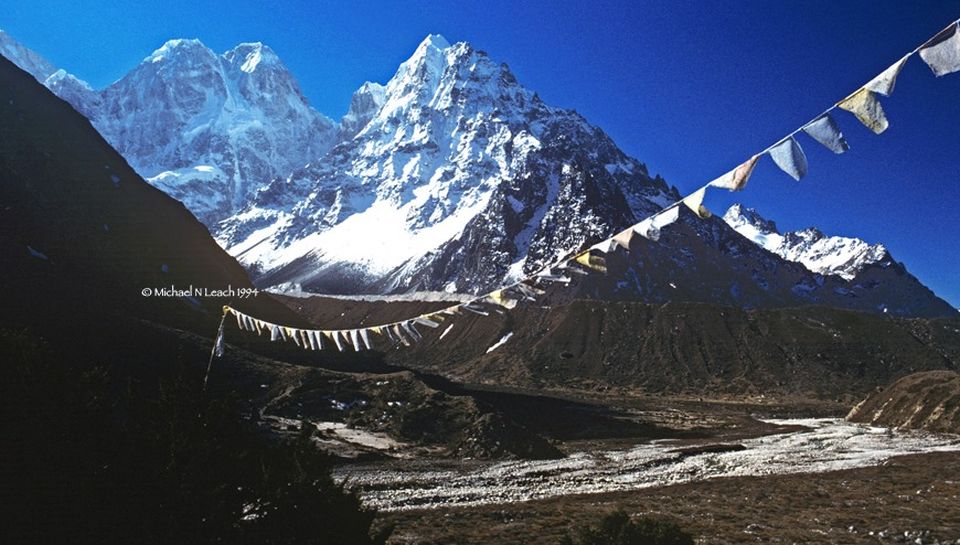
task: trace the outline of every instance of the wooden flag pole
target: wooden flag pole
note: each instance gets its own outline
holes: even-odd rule
[[[222,339],[224,332],[225,321],[227,313],[226,307],[225,306],[213,345],[210,355],[203,383],[202,391],[206,392],[208,381],[212,367],[212,364],[217,352],[218,346],[220,346],[223,341]]]

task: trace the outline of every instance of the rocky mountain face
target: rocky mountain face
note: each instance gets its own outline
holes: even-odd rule
[[[729,208],[723,217],[724,221],[740,234],[753,241],[765,249],[789,261],[801,263],[811,271],[825,275],[835,275],[850,281],[865,268],[872,264],[893,261],[883,244],[870,244],[857,238],[834,236],[827,236],[815,227],[783,234],[778,231],[775,223],[762,217],[756,210],[736,204]]]
[[[218,56],[197,40],[170,40],[146,58],[139,66],[103,90],[92,90],[88,84],[53,66],[3,34],[0,52],[30,73],[89,119],[103,136],[148,182],[184,203],[208,227],[246,205],[260,186],[323,155],[338,139],[338,128],[332,121],[309,106],[296,81],[271,48],[259,43],[244,43]]]
[[[509,69],[466,43],[450,45],[440,36],[429,36],[384,87],[368,83],[357,92],[343,124],[346,135],[363,123],[357,135],[336,145],[325,158],[272,183],[257,194],[251,206],[220,224],[218,240],[253,271],[264,286],[295,282],[307,289],[334,292],[395,292],[419,289],[477,292],[522,275],[565,250],[654,212],[678,196],[662,179],[650,177],[644,165],[622,153],[608,136],[572,111],[553,108],[518,83]]]

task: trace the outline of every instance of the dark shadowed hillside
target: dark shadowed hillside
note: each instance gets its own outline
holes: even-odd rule
[[[873,388],[910,373],[923,370],[955,369],[960,361],[960,319],[900,319],[859,312],[819,307],[748,310],[696,303],[669,303],[657,305],[580,300],[551,307],[522,306],[503,314],[460,316],[425,334],[425,340],[411,350],[383,347],[389,362],[435,372],[457,380],[472,383],[597,390],[622,389],[664,394],[715,395],[795,395],[822,398],[843,397],[851,403]],[[286,302],[315,323],[333,327],[348,323],[375,323],[421,312],[442,304],[345,302],[320,298],[286,298]]]

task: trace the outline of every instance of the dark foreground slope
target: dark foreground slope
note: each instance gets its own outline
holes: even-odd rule
[[[921,370],[955,369],[960,361],[960,319],[901,319],[860,312],[818,307],[748,310],[695,303],[671,303],[657,305],[579,300],[550,307],[523,307],[486,317],[466,314],[425,333],[425,340],[411,349],[392,349],[383,344],[389,362],[437,373],[459,381],[478,384],[510,384],[524,387],[638,391],[647,393],[716,396],[797,396],[846,400],[852,404],[874,388],[901,376]],[[397,319],[437,307],[438,303],[370,303],[316,298],[285,298],[286,303],[318,325],[329,326]]]
[[[960,433],[960,374],[953,371],[931,371],[909,375],[898,380],[887,388],[879,388],[855,407],[848,416],[848,420],[886,427],[896,427],[914,429],[922,429],[934,432]]]
[[[1,543],[299,543],[382,543],[384,536],[369,537],[373,513],[362,509],[358,498],[332,481],[329,460],[310,445],[308,434],[295,441],[267,440],[255,425],[240,417],[243,401],[222,388],[215,397],[201,390],[209,339],[186,342],[159,323],[212,333],[227,297],[143,297],[141,290],[166,286],[220,289],[251,287],[242,269],[216,245],[204,228],[177,202],[145,184],[79,114],[5,59],[0,58],[0,288],[0,502],[4,512],[0,532]],[[279,320],[297,320],[296,316],[270,299],[260,297],[244,306]],[[316,512],[326,512],[337,524],[315,525]]]

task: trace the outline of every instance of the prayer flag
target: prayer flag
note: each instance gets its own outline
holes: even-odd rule
[[[957,22],[930,40],[929,45],[920,50],[920,56],[928,65],[937,77],[960,71],[960,26]]]
[[[732,191],[740,191],[745,187],[757,163],[759,156],[755,155],[741,164],[734,169],[720,177],[710,182],[708,185]]]
[[[702,204],[705,197],[707,187],[703,187],[684,198],[682,201],[685,205],[697,215],[702,218],[709,218],[713,214]]]
[[[349,330],[349,338],[356,352],[360,352],[362,349],[359,337],[358,330]]]
[[[214,350],[214,354],[217,358],[223,356],[224,350],[224,326],[225,320],[222,320],[219,326],[217,335],[215,341]]]
[[[633,236],[634,232],[633,228],[628,228],[618,233],[611,239],[614,243],[627,250],[629,250],[631,241]]]
[[[370,338],[368,329],[363,329],[359,331],[359,333],[364,345],[367,350],[371,350],[373,347]]]
[[[865,88],[862,88],[849,97],[838,103],[839,107],[854,114],[860,122],[877,134],[880,134],[888,128],[889,124],[881,105],[877,99],[875,93]]]
[[[338,351],[342,352],[344,351],[344,347],[340,337],[340,331],[330,331],[329,334],[337,347]]]
[[[828,113],[821,116],[803,128],[803,131],[812,138],[835,153],[841,154],[848,150],[849,146],[843,136],[839,126]]]
[[[807,161],[804,152],[794,137],[790,136],[785,140],[773,147],[769,152],[770,156],[780,169],[798,181],[806,175],[807,171]]]
[[[865,88],[876,93],[886,96],[890,96],[894,89],[896,79],[899,73],[911,54],[908,54],[882,72],[867,84]]]

